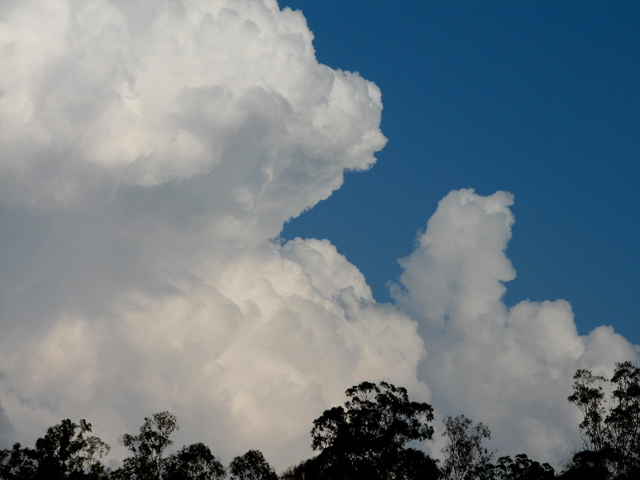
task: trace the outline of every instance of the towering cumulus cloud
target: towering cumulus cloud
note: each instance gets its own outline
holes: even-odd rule
[[[342,401],[344,389],[364,379],[392,379],[427,399],[429,390],[415,376],[424,351],[415,322],[389,306],[376,305],[361,273],[325,241],[274,242],[285,221],[326,198],[342,184],[344,170],[369,169],[386,140],[378,129],[382,107],[379,88],[355,74],[334,70],[316,61],[310,32],[301,13],[279,9],[275,1],[109,1],[2,1],[2,161],[0,168],[3,214],[2,229],[0,372],[1,440],[29,442],[62,418],[87,418],[120,456],[117,437],[140,424],[142,417],[167,408],[178,416],[184,441],[205,441],[223,459],[259,447],[279,468],[307,456],[311,423],[325,408]]]
[[[269,0],[165,1],[6,1],[0,4],[1,57],[0,258],[0,442],[30,442],[61,418],[87,418],[121,458],[118,436],[137,428],[143,417],[162,410],[175,412],[182,427],[175,443],[204,441],[224,460],[259,447],[279,469],[308,456],[310,423],[325,409],[343,401],[343,390],[363,380],[385,380],[407,387],[415,398],[433,402],[439,413],[465,413],[492,426],[499,442],[555,459],[574,445],[574,419],[564,400],[575,367],[610,368],[615,360],[634,357],[634,348],[606,327],[578,337],[567,302],[522,303],[508,310],[502,302],[503,283],[516,275],[504,253],[513,221],[508,193],[484,198],[469,191],[452,192],[440,205],[414,253],[402,262],[405,270],[395,290],[396,305],[376,304],[363,275],[326,240],[275,241],[286,221],[326,198],[342,184],[344,171],[369,169],[386,140],[379,130],[382,106],[379,88],[359,76],[318,64],[304,17]]]
[[[609,327],[600,327],[586,336],[578,336],[570,304],[563,300],[539,302],[524,301],[508,309],[501,299],[506,290],[503,282],[515,279],[515,272],[505,253],[514,220],[509,208],[513,200],[509,193],[498,192],[488,197],[479,196],[472,190],[453,191],[442,200],[412,254],[401,261],[404,271],[392,293],[397,305],[420,323],[420,332],[429,355],[420,368],[420,376],[426,380],[433,393],[433,401],[443,415],[461,413],[491,426],[500,454],[525,453],[554,463],[570,457],[571,450],[581,446],[577,437],[578,411],[565,400],[571,392],[572,377],[576,369],[586,367],[610,376],[615,362],[638,361],[638,350]]]

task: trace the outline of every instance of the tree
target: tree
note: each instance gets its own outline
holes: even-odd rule
[[[109,452],[110,447],[98,437],[86,435],[92,431],[91,425],[83,419],[77,424],[66,418],[59,424],[48,428],[45,436],[37,439],[34,449],[24,448],[18,443],[14,445],[11,451],[4,449],[0,455],[0,478],[11,480],[23,479],[52,480],[65,479],[106,478],[106,473],[104,467],[98,459]]]
[[[405,446],[409,441],[419,441],[432,438],[433,429],[429,424],[433,419],[433,409],[429,404],[410,401],[406,389],[382,381],[379,385],[369,382],[364,382],[347,390],[346,394],[348,398],[343,407],[335,407],[325,411],[322,416],[315,420],[312,432],[312,448],[320,452],[317,457],[307,462],[306,467],[312,478],[367,479],[376,479],[399,478],[399,471],[404,468],[405,472],[409,472],[409,459],[417,460],[417,456],[406,453]]]
[[[226,471],[224,467],[214,456],[208,447],[201,443],[197,443],[184,447],[167,459],[164,478],[168,480],[220,480],[224,479],[226,475]]]
[[[0,451],[0,478],[8,480],[24,480],[31,479],[36,477],[37,465],[35,458],[35,450],[22,447],[20,443],[15,443],[11,449],[4,449]]]
[[[539,462],[529,459],[526,454],[517,454],[514,461],[510,456],[504,456],[499,458],[495,465],[491,465],[491,478],[495,480],[551,480],[555,478],[555,473],[553,467],[547,463],[541,464]]]
[[[261,452],[257,450],[250,450],[243,455],[235,457],[229,465],[229,470],[231,474],[231,480],[277,480],[277,476],[274,469],[268,463]]]
[[[438,467],[437,462],[422,451],[412,448],[408,448],[401,451],[400,460],[395,471],[394,479],[399,480],[437,479],[440,475],[440,471]]]
[[[174,431],[179,430],[176,417],[167,411],[154,414],[151,418],[145,417],[143,425],[139,428],[139,435],[124,434],[123,439],[124,444],[134,455],[124,459],[122,467],[116,473],[117,477],[133,480],[158,480],[163,477],[166,461],[164,457],[165,449],[174,443],[169,437]]]
[[[606,438],[604,420],[606,413],[603,403],[605,396],[602,385],[608,380],[603,376],[595,375],[589,370],[585,369],[578,369],[574,375],[573,394],[568,397],[568,400],[579,408],[583,415],[583,420],[579,425],[580,433],[584,446],[585,450],[594,451],[602,451],[606,446]]]
[[[576,453],[568,463],[559,478],[563,480],[608,480],[613,478],[612,474],[609,469],[605,458],[601,453],[590,450],[585,450]]]
[[[615,387],[612,393],[613,405],[604,421],[609,434],[607,436],[610,440],[612,449],[616,455],[618,474],[626,474],[632,470],[637,472],[640,468],[640,368],[628,361],[617,364],[611,382]]]
[[[307,474],[307,460],[306,460],[296,465],[292,465],[282,472],[278,477],[279,480],[310,480],[312,477]]]
[[[481,472],[486,471],[492,455],[482,444],[483,440],[491,437],[490,429],[481,423],[473,425],[472,420],[461,414],[454,418],[447,416],[444,421],[445,429],[443,436],[447,436],[447,445],[442,449],[444,460],[442,470],[444,477],[448,480],[468,480],[475,479]]]
[[[604,376],[594,375],[591,371],[584,369],[577,370],[574,376],[573,393],[567,399],[578,407],[584,416],[579,426],[584,446],[584,450],[575,454],[572,460],[565,470],[566,478],[573,472],[599,471],[601,478],[624,478],[640,473],[640,368],[628,362],[617,363],[611,380],[607,380]],[[607,400],[603,386],[609,382],[612,392]]]

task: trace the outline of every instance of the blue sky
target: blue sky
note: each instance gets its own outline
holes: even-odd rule
[[[452,189],[472,188],[484,196],[503,189],[515,194],[513,235],[507,253],[518,273],[515,280],[507,284],[506,304],[511,305],[523,300],[565,299],[571,302],[580,334],[609,323],[632,342],[639,344],[640,272],[640,2],[572,2],[318,1],[290,0],[279,4],[303,11],[314,37],[317,60],[334,68],[356,71],[381,87],[383,103],[382,130],[388,141],[372,171],[348,174],[344,186],[325,201],[286,225],[282,236],[329,238],[346,257],[363,271],[378,301],[389,300],[388,282],[401,273],[396,259],[410,254],[418,230],[423,230],[438,201]]]

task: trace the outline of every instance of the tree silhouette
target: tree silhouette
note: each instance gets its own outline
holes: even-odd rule
[[[410,401],[406,389],[382,381],[379,385],[369,382],[364,382],[345,391],[348,398],[343,407],[335,407],[325,411],[322,416],[315,420],[312,432],[312,449],[320,451],[318,456],[305,464],[310,475],[328,479],[366,479],[408,478],[413,470],[423,472],[428,469],[425,464],[436,465],[431,459],[426,460],[424,454],[406,451],[405,446],[409,441],[419,441],[432,438],[433,429],[429,424],[433,419],[433,409],[429,404]]]
[[[173,444],[170,435],[179,428],[175,415],[167,411],[157,413],[145,419],[137,435],[125,434],[122,442],[132,454],[123,460],[122,467],[112,471],[104,467],[100,460],[111,448],[99,438],[92,435],[91,424],[81,419],[78,424],[66,419],[48,429],[43,437],[37,439],[33,449],[15,443],[11,449],[0,450],[0,480],[224,480],[229,473],[230,480],[387,480],[552,480],[635,480],[640,478],[640,368],[629,362],[617,363],[611,380],[585,369],[577,370],[574,376],[573,392],[568,398],[584,415],[579,427],[585,449],[575,453],[558,477],[550,465],[531,460],[524,454],[500,457],[494,465],[490,463],[492,455],[482,444],[491,434],[489,428],[462,415],[444,417],[446,443],[443,449],[444,460],[441,466],[412,443],[433,438],[433,410],[429,403],[410,401],[406,389],[387,383],[363,382],[345,391],[347,399],[344,405],[327,409],[313,422],[311,446],[317,455],[289,468],[278,477],[260,451],[252,450],[234,458],[227,471],[206,445],[197,442],[168,455],[167,449]]]
[[[226,475],[226,471],[224,467],[214,456],[208,447],[201,443],[196,443],[183,448],[174,454],[167,458],[163,479],[170,480],[220,480],[224,479]]]
[[[35,455],[35,450],[27,448],[23,448],[20,443],[15,443],[11,449],[4,449],[0,451],[0,478],[7,480],[24,480],[36,478],[37,466]]]
[[[179,429],[175,415],[167,411],[154,414],[151,418],[145,418],[138,435],[124,434],[123,443],[134,455],[124,459],[122,467],[116,473],[117,478],[124,478],[132,480],[158,480],[162,478],[166,462],[164,456],[166,448],[174,443],[169,437],[175,431]]]
[[[480,473],[486,470],[492,455],[482,444],[483,440],[491,437],[490,429],[481,423],[474,425],[472,420],[461,414],[453,418],[449,416],[445,417],[445,430],[442,435],[447,437],[447,445],[443,448],[444,462],[442,469],[444,478],[448,480],[462,480],[475,479]]]
[[[556,477],[554,470],[548,463],[540,464],[539,462],[529,459],[526,454],[517,454],[514,461],[510,456],[503,456],[499,458],[495,465],[490,466],[491,473],[490,477],[494,480],[551,480]]]
[[[230,464],[229,469],[231,476],[231,480],[277,480],[277,476],[274,469],[268,463],[261,452],[257,450],[250,450],[243,455],[235,457]]]
[[[566,469],[563,478],[576,478],[580,475],[584,476],[589,473],[603,479],[615,478],[619,479],[640,477],[640,369],[628,361],[616,364],[613,377],[609,380],[603,376],[593,374],[590,370],[582,369],[577,370],[574,376],[573,393],[567,399],[578,407],[583,414],[583,419],[579,426],[584,445],[584,450],[575,454]],[[608,399],[603,387],[608,383],[612,386]]]
[[[23,479],[52,480],[67,479],[106,478],[106,472],[99,459],[110,451],[110,447],[98,437],[86,435],[92,431],[91,424],[81,419],[78,425],[69,419],[65,419],[59,424],[48,428],[44,436],[36,440],[34,449],[24,448],[18,443],[13,446],[12,450],[3,450],[0,454],[0,478],[11,480]]]

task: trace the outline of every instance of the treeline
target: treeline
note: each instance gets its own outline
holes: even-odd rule
[[[130,453],[118,469],[107,468],[100,460],[111,450],[108,444],[92,434],[91,424],[82,420],[77,424],[68,419],[48,429],[45,435],[36,441],[34,448],[22,447],[19,443],[0,451],[0,478],[8,480],[60,480],[64,479],[127,480],[380,480],[533,480],[559,479],[566,480],[637,480],[640,476],[640,368],[629,362],[617,363],[611,380],[586,370],[578,370],[574,376],[573,393],[567,399],[581,410],[584,418],[578,427],[584,442],[583,450],[575,452],[558,473],[548,464],[532,460],[525,454],[497,457],[482,444],[491,434],[488,427],[462,416],[444,418],[444,434],[447,442],[442,451],[442,460],[435,460],[421,450],[407,446],[433,437],[433,409],[428,403],[410,401],[406,389],[383,382],[379,384],[365,382],[346,390],[347,400],[344,405],[327,410],[312,423],[311,446],[317,454],[277,475],[259,450],[252,450],[234,458],[226,468],[203,443],[198,443],[183,447],[170,454],[167,450],[173,443],[169,436],[179,428],[175,415],[164,411],[145,419],[137,434],[125,434],[122,441]],[[604,387],[608,382],[611,393],[607,395]]]

